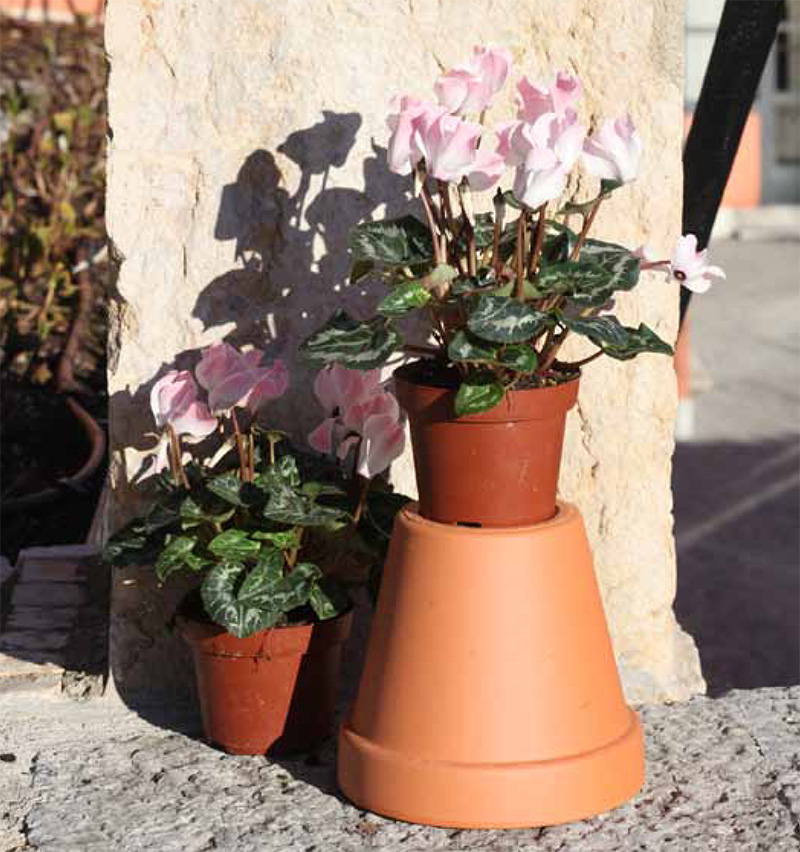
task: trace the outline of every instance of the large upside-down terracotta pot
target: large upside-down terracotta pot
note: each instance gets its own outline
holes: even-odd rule
[[[207,739],[227,752],[235,754],[275,754],[305,751],[316,746],[333,732],[335,698],[342,647],[350,631],[352,612],[348,611],[335,618],[321,622],[263,630],[247,638],[238,639],[218,626],[179,616],[180,629],[192,650],[204,729]]]
[[[420,364],[402,366],[394,373],[397,396],[409,419],[421,516],[439,522],[495,527],[533,524],[554,517],[566,415],[577,399],[579,378],[552,387],[508,391],[500,403],[489,411],[458,417],[455,412],[456,388],[423,383],[419,378]]]
[[[623,697],[581,516],[574,506],[560,502],[555,517],[532,527],[474,528],[430,522],[409,506],[398,514],[384,573],[357,699],[339,735],[338,782],[343,792],[360,807],[411,822],[454,827],[514,827],[548,825],[585,818],[618,805],[633,796],[644,780],[642,731],[636,714],[628,708]]]

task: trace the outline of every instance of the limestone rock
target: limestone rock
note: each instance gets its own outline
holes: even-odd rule
[[[640,181],[618,192],[599,217],[599,233],[634,246],[646,241],[666,253],[679,232],[681,207],[682,25],[680,0],[609,0],[603,3],[491,0],[428,0],[378,4],[364,0],[309,2],[115,0],[107,10],[106,41],[110,59],[108,227],[119,263],[118,296],[113,307],[110,370],[113,476],[118,519],[132,510],[126,483],[148,441],[147,388],[157,374],[175,361],[187,365],[198,348],[220,339],[257,343],[290,364],[293,390],[269,411],[275,421],[301,439],[321,416],[310,399],[310,373],[296,362],[296,345],[343,301],[357,314],[365,314],[381,294],[347,284],[346,234],[356,222],[405,210],[408,180],[389,173],[384,156],[386,107],[391,96],[402,91],[428,97],[436,74],[466,56],[475,42],[508,45],[518,70],[538,79],[563,66],[579,73],[585,85],[582,117],[593,122],[628,108],[647,146]],[[633,701],[681,698],[703,689],[695,649],[672,616],[675,576],[670,487],[670,461],[676,402],[674,377],[669,359],[647,355],[627,364],[594,362],[585,372],[579,409],[570,416],[561,493],[583,509],[626,690]],[[667,339],[675,339],[678,291],[654,276],[620,303],[624,320],[645,321]],[[398,488],[413,492],[412,466],[407,456],[394,469]],[[119,649],[129,641],[128,618],[113,619],[112,633]],[[512,91],[491,117],[508,118]],[[585,177],[569,188],[585,195],[593,188]]]

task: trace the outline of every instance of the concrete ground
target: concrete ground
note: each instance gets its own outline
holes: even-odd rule
[[[406,824],[363,813],[335,792],[333,744],[301,760],[272,762],[263,758],[226,756],[202,743],[195,713],[152,707],[134,713],[110,698],[77,701],[51,690],[0,692],[0,852],[271,852],[386,850],[528,850],[584,852],[704,852],[750,850],[794,852],[800,848],[800,686],[800,663],[798,553],[798,412],[800,243],[760,241],[716,243],[712,252],[730,277],[693,305],[693,342],[712,386],[696,400],[697,430],[694,441],[679,445],[675,459],[675,504],[679,561],[677,615],[697,641],[713,698],[697,698],[681,705],[643,708],[648,768],[646,786],[633,801],[609,813],[568,826],[512,831],[446,830]],[[731,687],[770,687],[738,692]]]
[[[711,245],[712,260],[727,271],[727,280],[715,284],[710,292],[694,298],[689,312],[692,347],[702,366],[701,384],[710,385],[695,398],[696,439],[678,444],[674,461],[674,490],[678,568],[677,616],[698,644],[710,695],[734,688],[800,684],[800,241],[762,239],[718,242]]]
[[[596,818],[560,827],[502,831],[438,829],[399,822],[364,813],[343,800],[335,789],[332,745],[305,760],[270,762],[263,758],[227,756],[202,744],[190,722],[162,715],[159,724],[151,724],[114,703],[96,699],[81,703],[58,697],[19,694],[11,701],[0,695],[0,849],[7,852],[321,852],[460,850],[560,852],[795,852],[800,846],[800,687],[733,692],[720,699],[697,698],[681,705],[644,708],[642,714],[647,740],[648,773],[645,787],[633,801]]]

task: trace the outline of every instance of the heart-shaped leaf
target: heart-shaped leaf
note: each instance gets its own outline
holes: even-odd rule
[[[636,328],[623,326],[615,316],[606,315],[593,317],[575,318],[561,315],[560,320],[565,327],[588,338],[608,355],[618,360],[628,360],[644,352],[673,355],[673,348],[662,340],[646,325],[641,324]]]
[[[208,548],[213,554],[226,561],[243,561],[256,557],[261,549],[259,542],[252,540],[244,530],[238,529],[231,529],[217,535],[208,543]]]
[[[428,227],[413,216],[408,215],[398,219],[363,223],[352,229],[347,243],[354,260],[379,262],[387,266],[414,266],[433,259],[433,244]]]
[[[525,344],[511,344],[504,347],[498,354],[496,362],[509,369],[525,374],[533,373],[538,365],[538,357],[536,351],[531,345]]]
[[[491,409],[503,399],[505,391],[504,386],[489,372],[469,376],[462,382],[457,393],[455,403],[456,414],[460,416],[478,413]]]
[[[338,363],[348,368],[366,370],[381,366],[402,344],[401,336],[387,318],[380,316],[366,322],[360,322],[352,318],[343,311],[337,311],[325,325],[307,339],[300,347],[300,352],[307,361],[316,364],[327,364]]]
[[[159,580],[163,583],[170,574],[187,567],[187,558],[191,553],[196,543],[195,539],[188,536],[167,534],[165,544],[155,564],[155,570]]]
[[[448,347],[448,357],[453,361],[457,361],[481,363],[494,362],[498,346],[482,341],[464,330],[460,330],[453,337]]]
[[[432,297],[430,293],[419,280],[404,282],[395,286],[391,290],[378,306],[377,311],[386,316],[401,316],[428,303]]]
[[[470,313],[467,323],[469,330],[485,340],[500,343],[514,343],[528,340],[547,326],[551,320],[549,315],[537,310],[528,303],[483,293]]]

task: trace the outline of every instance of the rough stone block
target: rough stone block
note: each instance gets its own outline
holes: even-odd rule
[[[428,97],[439,71],[465,58],[475,43],[500,43],[512,50],[516,71],[540,79],[559,67],[579,73],[585,92],[580,114],[588,123],[629,110],[646,146],[639,179],[601,207],[596,234],[634,246],[647,242],[667,257],[680,229],[682,191],[682,0],[611,0],[601,3],[500,0],[418,0],[411,4],[340,0],[322,4],[288,0],[282,4],[117,0],[108,6],[106,40],[110,62],[107,226],[121,265],[111,316],[109,379],[115,524],[136,508],[127,484],[151,441],[147,397],[153,379],[175,361],[186,367],[198,349],[222,338],[235,343],[255,343],[287,361],[292,373],[292,391],[268,410],[270,419],[302,441],[321,416],[310,397],[311,375],[296,357],[296,345],[342,302],[362,316],[379,296],[348,285],[347,233],[364,218],[405,211],[409,181],[389,172],[385,159],[387,103],[396,92]],[[676,623],[672,610],[676,570],[672,528],[670,471],[676,404],[675,377],[670,359],[648,354],[631,362],[597,361],[585,369],[579,405],[569,418],[560,491],[583,511],[626,694],[634,701],[681,699],[704,688],[694,644]],[[118,649],[116,677],[126,680],[126,659],[143,671],[170,642],[144,591],[140,618],[128,601],[123,615],[112,612],[112,646]],[[629,325],[644,321],[669,341],[676,336],[678,290],[650,273],[636,291],[619,295],[619,315]],[[414,493],[413,470],[408,452],[392,471],[398,488]],[[513,91],[489,115],[490,122],[510,117]],[[583,177],[568,188],[585,198],[592,188]],[[569,355],[587,355],[583,343],[573,344]]]
[[[31,582],[18,585],[14,590],[12,596],[12,603],[13,607],[22,606],[28,606],[50,608],[64,607],[73,609],[82,605],[87,599],[87,591],[79,585],[66,583],[51,583]]]

